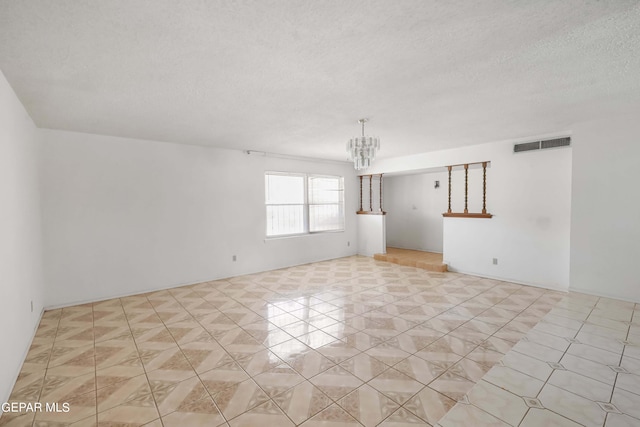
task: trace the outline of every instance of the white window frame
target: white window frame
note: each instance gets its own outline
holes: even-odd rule
[[[317,234],[332,233],[340,233],[345,231],[345,227],[346,217],[345,212],[344,177],[339,175],[313,174],[291,172],[273,171],[265,171],[265,184],[268,175],[276,175],[285,176],[302,177],[304,184],[303,189],[304,193],[303,202],[303,232],[287,234],[269,235],[268,230],[267,206],[280,206],[283,204],[268,204],[266,190],[265,193],[265,233],[266,239],[274,239]],[[309,177],[326,178],[337,178],[341,180],[342,194],[341,206],[342,204],[343,227],[338,229],[315,231],[310,231],[309,208],[311,205],[309,202]],[[316,203],[315,205],[320,205]]]

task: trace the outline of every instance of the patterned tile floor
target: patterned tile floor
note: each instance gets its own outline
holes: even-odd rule
[[[472,425],[533,427],[537,426],[588,427],[625,427],[640,426],[640,305],[611,299],[578,294],[568,294],[497,363],[438,424],[443,427],[452,427]]]
[[[7,413],[0,417],[0,425],[19,426],[75,425],[224,426],[456,426],[640,426],[640,307],[623,302],[577,294],[567,294],[453,273],[434,273],[359,257],[345,258],[45,312],[9,401],[70,403],[70,412]]]

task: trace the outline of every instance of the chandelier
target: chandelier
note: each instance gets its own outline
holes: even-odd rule
[[[348,141],[346,148],[349,155],[349,160],[354,161],[354,167],[356,170],[367,169],[375,158],[376,153],[380,148],[380,141],[378,137],[365,137],[364,130],[364,126],[368,119],[359,119],[358,121],[362,126],[362,136],[353,138]]]

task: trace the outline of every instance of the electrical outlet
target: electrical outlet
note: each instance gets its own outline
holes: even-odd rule
[[[232,261],[235,262],[237,259],[236,255],[233,255],[232,257]]]
[[[348,241],[347,244],[348,248],[350,245],[350,241]]]
[[[493,258],[493,265],[498,265],[498,260],[497,258]]]

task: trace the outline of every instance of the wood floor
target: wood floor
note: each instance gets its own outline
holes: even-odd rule
[[[389,262],[400,265],[420,268],[428,271],[439,272],[447,272],[447,265],[443,263],[443,256],[441,253],[437,253],[413,250],[387,247],[386,254],[375,254],[373,259]]]

